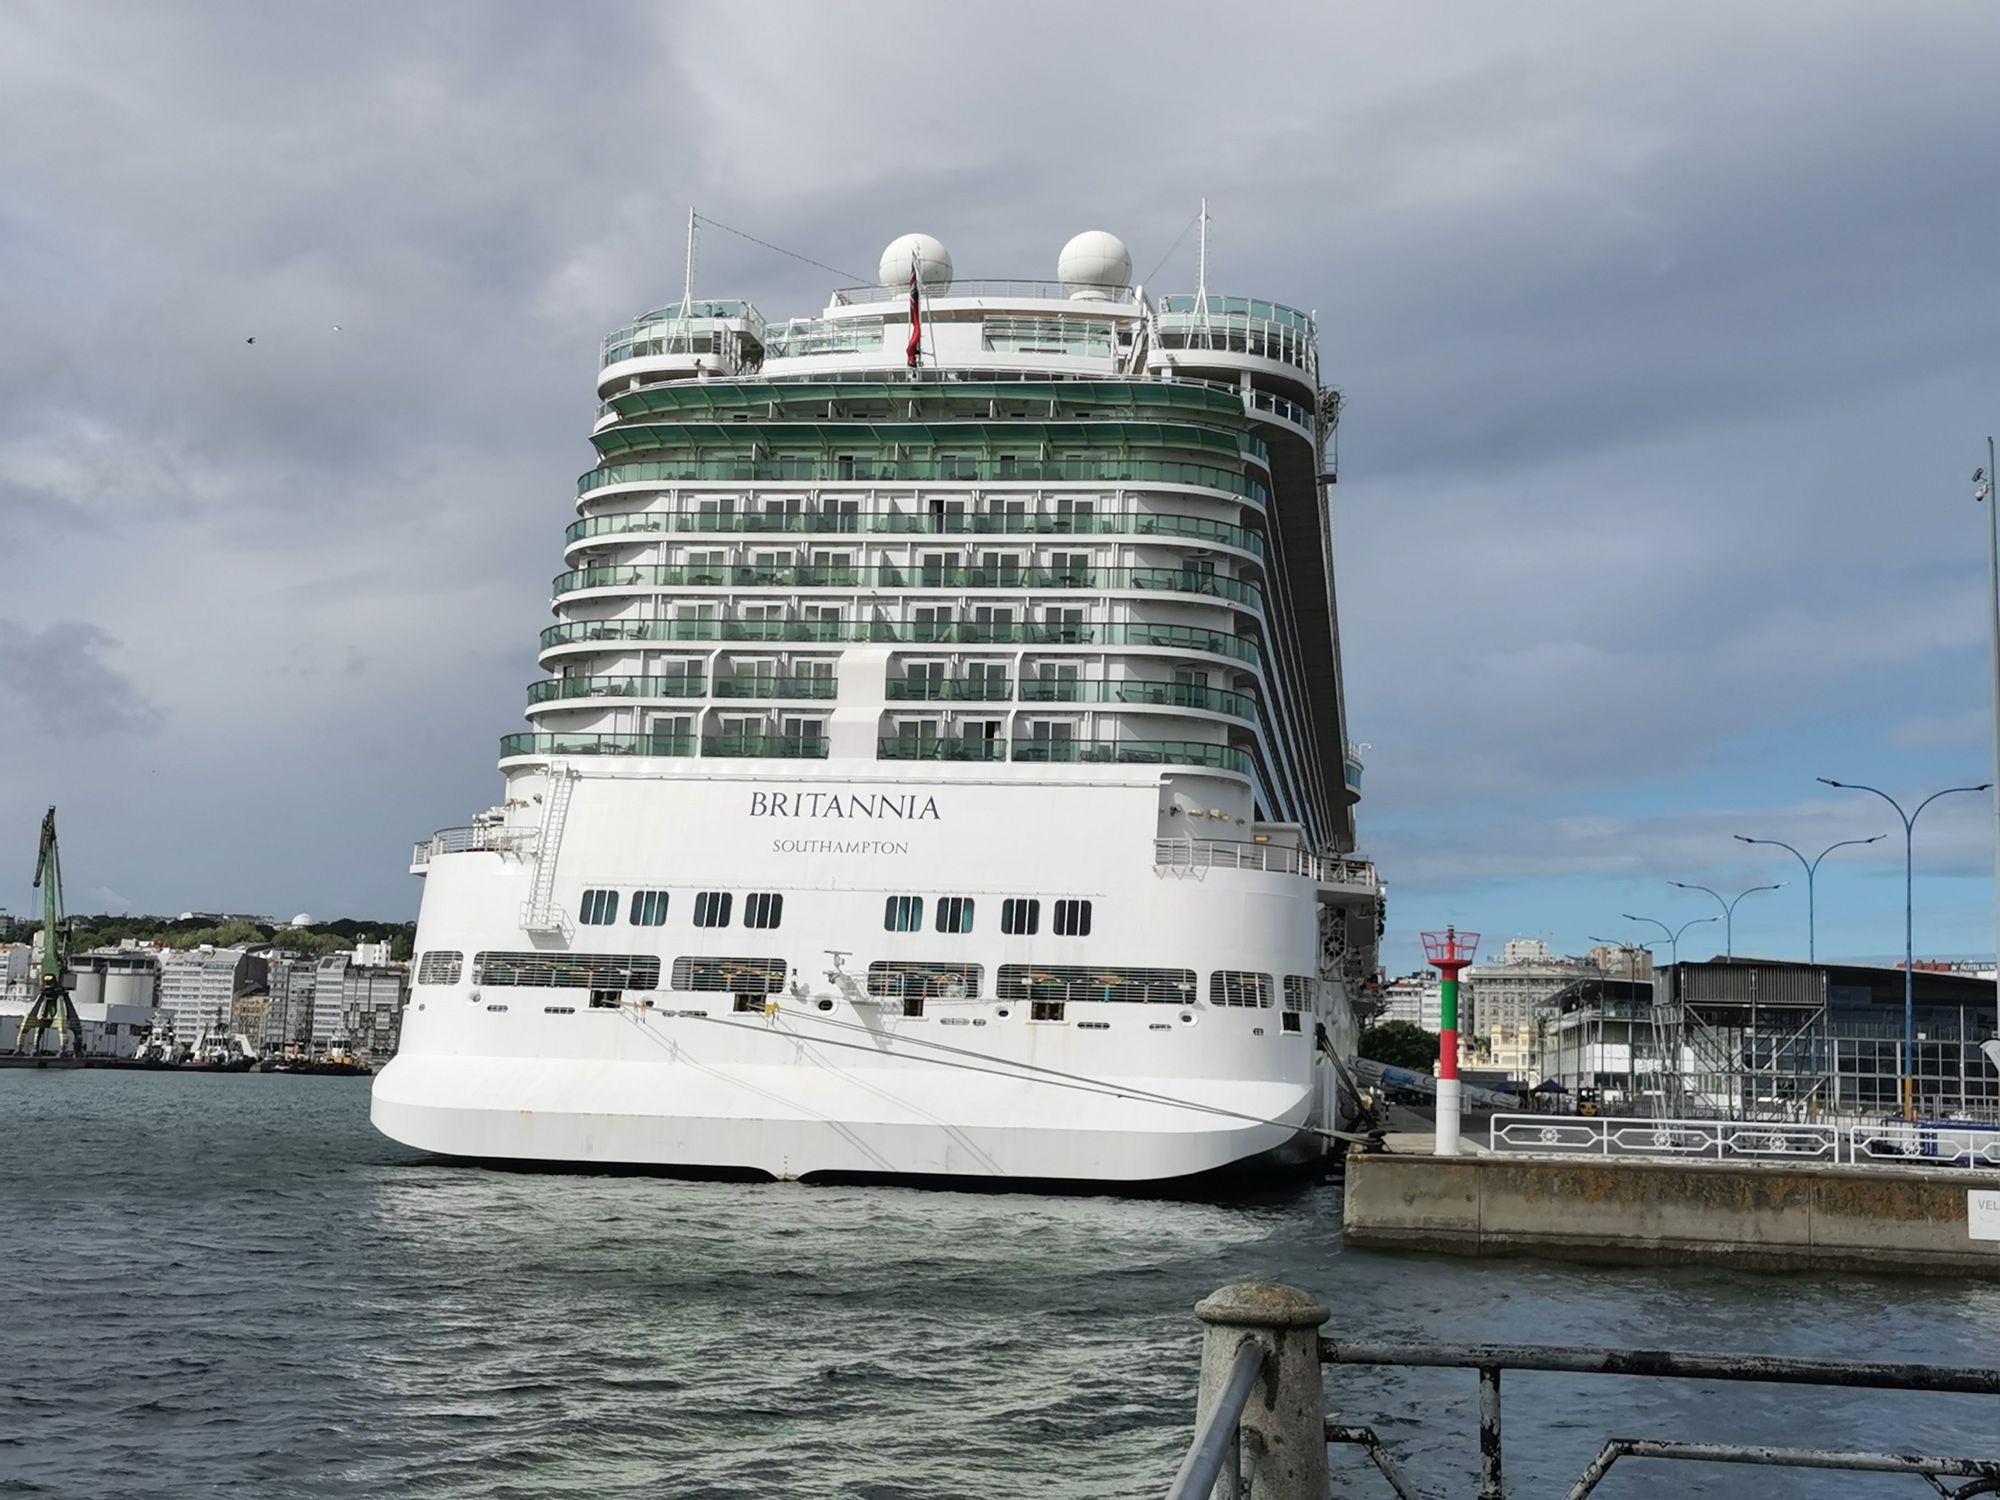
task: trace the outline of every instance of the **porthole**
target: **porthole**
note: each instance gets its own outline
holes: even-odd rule
[[[1007,1019],[1011,1013],[1010,1008],[1002,1007],[995,1012],[999,1019]]]
[[[817,1003],[817,1008],[821,1011],[830,1011],[833,1007],[833,1001],[829,998],[822,998]]]

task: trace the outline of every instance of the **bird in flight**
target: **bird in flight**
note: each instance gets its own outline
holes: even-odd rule
[[[246,344],[254,345],[256,341],[256,337],[253,336],[246,338]]]

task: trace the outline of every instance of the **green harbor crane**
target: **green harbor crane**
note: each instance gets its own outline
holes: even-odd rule
[[[68,945],[64,936],[60,865],[54,806],[44,816],[33,884],[43,893],[42,947],[38,994],[21,1021],[15,1048],[16,1055],[42,1056],[42,1043],[50,1029],[56,1033],[55,1057],[82,1060],[85,1047],[80,1019],[64,982]]]

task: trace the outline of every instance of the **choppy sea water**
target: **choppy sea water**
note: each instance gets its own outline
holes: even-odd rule
[[[1606,1270],[1342,1252],[1335,1185],[1231,1204],[682,1182],[658,1177],[506,1173],[434,1162],[387,1142],[368,1127],[366,1079],[0,1071],[0,1494],[90,1497],[290,1496],[587,1497],[1135,1497],[1160,1495],[1190,1435],[1198,1339],[1190,1304],[1221,1283],[1250,1278],[1295,1282],[1332,1306],[1338,1335],[1582,1342],[2000,1364],[2000,1287],[1943,1281]],[[1505,1388],[1510,1491],[1559,1495],[1608,1434],[2000,1454],[2000,1401],[1516,1374]],[[1470,1495],[1475,1452],[1470,1373],[1332,1371],[1332,1403],[1346,1420],[1373,1422],[1431,1496]],[[1916,1495],[1920,1481],[1626,1463],[1598,1492],[1606,1497]],[[1341,1495],[1388,1494],[1352,1450],[1334,1450]]]

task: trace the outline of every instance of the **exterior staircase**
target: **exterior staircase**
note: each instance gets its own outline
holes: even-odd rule
[[[575,928],[566,911],[554,905],[555,877],[567,814],[578,775],[566,762],[552,760],[548,766],[540,836],[538,840],[529,898],[522,908],[521,919],[525,932],[568,939]]]

